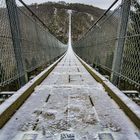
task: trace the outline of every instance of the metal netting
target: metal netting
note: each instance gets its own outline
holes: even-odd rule
[[[17,78],[16,62],[15,59],[13,47],[13,44],[11,32],[9,20],[8,13],[6,6],[5,0],[1,0],[0,3],[0,83],[3,84],[7,84],[5,83],[10,82],[16,78]]]
[[[117,34],[118,26],[120,19],[120,14],[121,6],[120,6],[111,13],[109,13],[93,27],[90,32],[89,32],[78,41],[79,42],[74,43],[74,49],[76,53],[84,59],[88,61],[89,61],[90,64],[94,64],[94,65],[103,67],[106,69],[111,70],[112,66],[113,58],[115,47],[116,40]]]
[[[124,1],[126,2],[123,1],[121,5],[118,6],[115,10],[111,11],[111,10],[106,13],[82,38],[73,44],[74,48],[74,50],[79,56],[85,60],[90,64],[101,69],[106,71],[105,73],[109,74],[110,78],[112,73],[118,78],[118,84],[122,80],[126,81],[129,83],[134,85],[139,88],[140,86],[140,4],[138,0],[129,0]],[[130,4],[128,3],[131,1],[130,6],[128,13],[129,17],[127,16],[126,11],[126,3]],[[124,51],[120,52],[117,50],[120,46],[117,45],[122,45],[123,50]],[[117,61],[121,61],[120,62],[121,65],[119,65],[115,67],[114,68],[119,68],[117,69],[113,69],[113,64],[114,65],[115,65],[119,64]],[[126,21],[126,24],[122,23]],[[129,6],[127,6],[128,9],[129,7]],[[128,17],[128,22],[127,20]],[[126,27],[126,32],[125,30]],[[117,55],[115,54],[118,53]]]
[[[133,84],[134,82],[136,85],[140,85],[140,1],[136,0],[131,0],[131,4],[129,17],[128,24],[127,32],[125,37],[124,52],[123,56],[122,67],[121,74],[130,79],[129,82]],[[125,79],[124,76],[123,79]]]
[[[42,25],[42,24],[37,17],[32,14],[26,7],[22,6],[17,6],[15,2],[15,0],[0,0],[0,54],[0,86],[4,86],[8,84],[16,79],[23,76],[28,72],[32,71],[37,68],[48,63],[56,58],[60,56],[66,51],[67,47],[67,46],[63,44],[50,33],[46,27]]]

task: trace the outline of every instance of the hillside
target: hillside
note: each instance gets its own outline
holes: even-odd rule
[[[57,3],[49,2],[37,5],[38,4],[32,4],[30,7],[44,22],[56,37],[60,40],[65,43],[67,43],[68,35],[68,15],[67,10],[71,9],[72,11],[72,40],[75,41],[79,39],[89,28],[99,17],[104,11],[104,10],[97,8],[92,6],[75,3],[76,4],[70,4],[60,1],[62,2]]]

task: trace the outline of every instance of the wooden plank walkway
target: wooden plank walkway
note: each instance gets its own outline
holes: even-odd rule
[[[32,94],[14,115],[0,131],[0,140],[65,140],[107,140],[138,140],[139,131],[134,125],[131,121],[123,112],[119,107],[108,95],[101,84],[96,81],[87,71],[79,61],[74,54],[70,47],[65,57],[58,64],[45,80],[41,84],[35,88],[35,90]]]

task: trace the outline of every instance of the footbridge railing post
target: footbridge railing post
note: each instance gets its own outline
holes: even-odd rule
[[[114,56],[113,64],[112,69],[111,80],[113,83],[113,84],[117,85],[119,81],[119,75],[117,74],[120,74],[122,65],[123,51],[124,51],[125,37],[127,32],[127,28],[129,16],[131,1],[132,0],[122,0],[122,4],[121,17],[118,34],[118,38],[117,39],[115,51]]]
[[[9,19],[11,31],[12,38],[13,44],[14,53],[17,67],[18,74],[20,78],[19,79],[19,85],[22,86],[27,82],[27,75],[25,70],[24,61],[23,55],[22,52],[21,43],[20,26],[19,21],[17,8],[15,0],[6,0],[6,4],[8,12]]]

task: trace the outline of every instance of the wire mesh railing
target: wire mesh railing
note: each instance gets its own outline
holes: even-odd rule
[[[24,5],[20,4],[20,6],[17,6],[15,0],[0,0],[0,85],[1,87],[6,85],[17,79],[21,79],[20,83],[22,86],[24,82],[25,84],[26,77],[25,79],[27,73],[32,71],[41,66],[46,64],[62,55],[66,50],[67,46],[63,44],[51,34],[47,28],[42,23],[36,15],[35,15]],[[20,2],[20,0],[17,1]]]
[[[74,48],[73,46],[75,52],[82,58],[95,67],[99,69],[99,71],[110,76],[110,78],[115,85],[120,86],[120,88],[130,89],[133,88],[139,89],[140,87],[140,1],[136,0],[123,0],[121,4],[115,9],[112,11],[113,10],[108,10],[92,27],[81,39],[76,42],[73,43]]]
[[[129,16],[127,31],[125,38],[124,50],[123,57],[121,72],[122,75],[124,75],[123,79],[125,80],[125,77],[129,79],[128,80],[131,84],[135,83],[135,85],[140,87],[140,1],[136,0],[131,0],[131,4]]]

